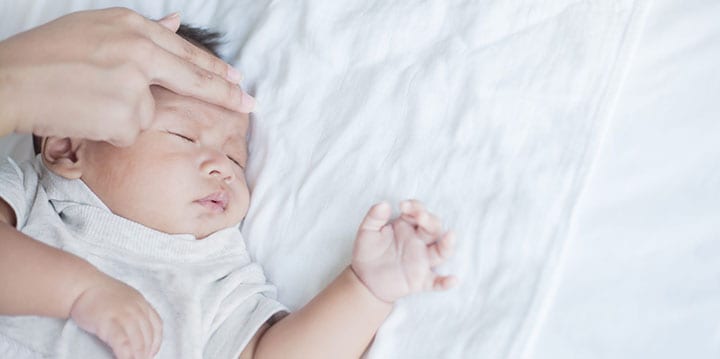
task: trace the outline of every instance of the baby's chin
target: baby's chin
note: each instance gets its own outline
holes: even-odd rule
[[[172,229],[168,230],[167,228],[163,229],[160,229],[160,231],[171,235],[192,235],[197,240],[203,240],[217,232],[232,227],[239,228],[240,222],[234,224],[228,225],[218,226],[214,226],[206,228],[201,228],[192,230],[177,228]]]
[[[240,225],[243,218],[238,219],[240,220],[234,220],[212,224],[207,222],[203,223],[195,229],[189,232],[198,240],[204,239],[219,231],[229,228],[239,228]]]
[[[245,217],[246,211],[242,208],[237,206],[221,213],[190,213],[186,212],[182,214],[178,213],[165,213],[159,218],[155,217],[152,222],[147,216],[138,222],[157,231],[172,235],[191,235],[199,240],[204,239],[219,231],[233,227],[238,228]]]

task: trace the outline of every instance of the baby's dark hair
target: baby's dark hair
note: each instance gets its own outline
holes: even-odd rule
[[[219,46],[222,45],[222,33],[214,31],[204,28],[196,27],[186,24],[181,24],[176,33],[183,38],[196,46],[207,51],[217,57],[221,58],[218,51]],[[40,154],[42,143],[42,137],[33,135],[33,147],[35,155]]]
[[[221,58],[218,51],[218,47],[223,43],[221,39],[223,35],[222,33],[210,30],[206,28],[195,27],[187,24],[181,24],[177,32],[177,34],[194,45],[206,50],[215,56]]]

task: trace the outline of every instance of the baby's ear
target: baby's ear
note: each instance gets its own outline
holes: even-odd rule
[[[64,137],[54,137],[50,136],[43,139],[41,151],[43,162],[54,173],[69,179],[77,179],[81,177],[82,173],[82,159],[78,156],[80,147],[84,144],[84,140]]]

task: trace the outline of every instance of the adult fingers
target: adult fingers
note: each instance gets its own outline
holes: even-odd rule
[[[383,201],[371,207],[363,220],[360,225],[360,230],[375,231],[380,231],[388,222],[390,218],[391,214],[391,208],[388,203]]]
[[[246,113],[252,111],[256,101],[237,85],[227,81],[216,74],[183,60],[177,56],[161,49],[156,49],[152,55],[154,60],[148,65],[152,69],[149,71],[151,84],[159,85],[181,95],[194,97],[209,103],[215,104],[231,110]]]
[[[154,26],[149,26],[147,34],[150,39],[161,47],[186,61],[222,77],[233,83],[237,84],[242,78],[241,73],[217,57],[202,49],[194,45],[176,34],[177,27],[173,28],[177,22],[178,28],[180,23],[179,14],[175,17],[169,16],[162,19]]]
[[[169,30],[173,32],[177,31],[181,23],[180,18],[180,14],[177,12],[168,15],[156,21],[158,23]]]

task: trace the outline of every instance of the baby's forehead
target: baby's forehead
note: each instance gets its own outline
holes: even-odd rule
[[[246,137],[249,124],[249,118],[248,114],[237,113],[218,106],[207,103],[191,97],[182,96],[165,89],[160,88],[152,90],[156,103],[157,120],[163,124],[175,123],[180,125],[193,126],[195,130],[199,130],[218,131],[230,137]]]

